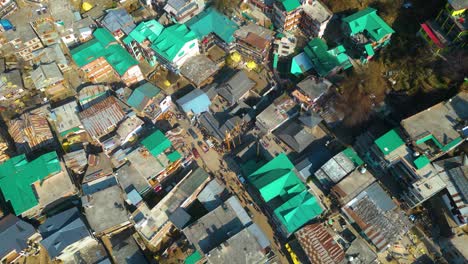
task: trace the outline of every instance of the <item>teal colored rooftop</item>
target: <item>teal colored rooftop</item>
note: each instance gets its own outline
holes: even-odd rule
[[[0,190],[6,202],[10,204],[15,214],[20,215],[26,211],[34,207],[39,203],[32,185],[37,182],[42,180],[61,171],[62,169],[58,158],[56,152],[49,152],[31,161],[27,160],[25,155],[16,156],[0,164]]]
[[[308,43],[304,49],[304,52],[294,57],[292,61],[291,72],[296,75],[302,74],[312,68],[322,77],[326,76],[332,72],[337,67],[341,67],[345,69],[352,67],[352,65],[346,53],[346,49],[341,45],[329,50],[325,41],[319,38],[314,38]]]
[[[94,38],[75,48],[70,51],[73,59],[78,66],[82,67],[90,63],[99,58],[103,57],[121,77],[131,67],[138,64],[138,62],[117,42],[112,34],[107,29],[101,28],[97,28],[93,33]]]
[[[258,169],[248,176],[248,180],[259,192],[265,202],[273,209],[274,213],[284,226],[288,233],[292,233],[304,225],[304,224],[320,215],[323,210],[317,200],[307,189],[303,182],[301,182],[295,172],[294,166],[283,152],[275,158]]]
[[[352,147],[348,147],[347,149],[343,150],[343,154],[345,154],[355,165],[356,166],[360,166],[364,164],[364,162],[355,151]]]
[[[173,61],[177,56],[181,57],[184,53],[180,53],[185,44],[193,40],[197,39],[197,35],[183,24],[175,24],[168,27],[165,27],[155,20],[151,20],[146,22],[142,22],[122,41],[127,45],[134,41],[141,43],[147,40],[151,43],[151,48],[161,56],[169,61]]]
[[[220,38],[226,43],[230,43],[234,41],[234,33],[238,28],[237,24],[235,23],[226,16],[222,14],[213,8],[209,8],[204,11],[188,21],[186,24],[190,29],[194,31],[199,39],[202,39],[208,35],[212,33],[216,34]]]
[[[127,100],[127,104],[136,109],[139,111],[142,111],[149,101],[152,98],[159,94],[161,90],[159,88],[148,82],[136,88],[132,93]]]
[[[379,41],[387,35],[395,32],[381,17],[377,15],[377,10],[373,8],[368,7],[343,19],[343,22],[347,27],[351,36],[361,33],[365,33],[374,41]]]
[[[142,145],[147,148],[150,153],[155,157],[156,157],[162,153],[171,146],[171,141],[159,130],[157,130],[144,139],[142,141]]]
[[[298,1],[300,0],[278,0],[278,2],[280,2],[286,12],[290,12],[298,8],[302,4]]]
[[[405,144],[403,140],[398,134],[395,129],[392,129],[382,136],[380,138],[376,139],[374,143],[375,143],[382,152],[384,155],[388,155],[401,146]]]

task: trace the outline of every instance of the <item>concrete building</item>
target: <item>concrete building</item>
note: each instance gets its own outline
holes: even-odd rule
[[[105,15],[100,19],[100,24],[110,32],[111,32],[113,36],[117,39],[119,39],[126,35],[130,34],[130,33],[136,26],[131,15],[124,9],[120,8],[113,9],[107,10]]]
[[[225,82],[217,87],[216,91],[219,96],[226,100],[229,106],[233,105],[248,97],[249,91],[257,84],[248,77],[244,70],[239,71],[233,76]]]
[[[277,37],[274,41],[274,46],[273,44],[274,49],[274,53],[278,55],[280,57],[286,57],[294,53],[297,44],[297,40],[295,36],[293,34],[285,33],[285,34],[281,36],[281,35]]]
[[[86,218],[94,234],[99,237],[103,235],[110,234],[117,230],[121,229],[130,224],[126,209],[125,208],[123,194],[121,188],[117,185],[112,186],[96,192],[82,197],[82,204]]]
[[[31,77],[36,89],[50,94],[49,89],[53,89],[54,86],[63,85],[64,81],[65,81],[63,76],[59,69],[55,63],[41,65],[31,72]]]
[[[70,134],[78,134],[85,131],[83,125],[82,125],[78,115],[78,105],[76,101],[73,101],[60,106],[50,110],[50,118],[53,122],[60,138],[66,138]]]
[[[427,109],[401,121],[401,125],[408,136],[413,146],[414,151],[421,153],[431,160],[437,159],[439,157],[454,149],[465,141],[468,134],[468,92],[463,91],[458,94],[447,101],[439,103]]]
[[[190,57],[180,68],[180,74],[188,80],[194,87],[200,88],[214,81],[214,76],[218,71],[220,69],[219,65],[205,55],[199,55]]]
[[[266,133],[270,133],[279,127],[284,123],[298,114],[298,106],[291,97],[286,94],[284,94],[279,97],[270,105],[256,117],[256,126],[261,130]]]
[[[59,67],[61,74],[71,69],[68,60],[65,56],[62,49],[59,44],[54,44],[32,52],[33,57],[32,62],[34,65],[49,64],[55,63]]]
[[[297,28],[300,22],[301,13],[302,11],[301,7],[301,3],[297,0],[276,0],[273,5],[273,14],[274,18],[273,21],[276,27],[284,31],[291,31]]]
[[[251,23],[241,27],[233,33],[236,40],[234,48],[245,58],[250,59],[260,64],[269,62],[270,52],[274,38],[275,32],[264,27]]]
[[[311,109],[323,95],[324,95],[329,91],[333,84],[325,78],[318,78],[313,76],[309,76],[297,84],[297,88],[292,92],[292,96],[302,105],[300,106],[306,110]]]
[[[333,16],[333,14],[324,4],[317,0],[303,0],[301,19],[300,17],[300,29],[309,37],[315,37],[322,38],[323,35],[328,24]]]
[[[108,238],[109,242],[107,247],[109,251],[114,262],[112,263],[121,264],[145,264],[149,263],[145,257],[139,246],[135,240],[135,235],[133,229],[128,228],[120,232],[113,234]]]
[[[15,1],[13,0],[4,0],[0,5],[0,18],[2,18],[12,13],[17,9],[17,5]]]
[[[14,101],[20,98],[24,95],[25,90],[24,89],[23,79],[20,71],[16,69],[4,72],[4,66],[0,73],[0,101],[5,101],[9,100]]]
[[[130,96],[126,100],[127,104],[131,106],[140,115],[148,117],[153,123],[157,121],[159,117],[169,109],[172,105],[172,101],[171,96],[165,95],[167,94],[159,89],[159,88],[148,82],[141,85],[134,89]]]

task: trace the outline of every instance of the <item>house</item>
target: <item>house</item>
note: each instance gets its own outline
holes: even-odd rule
[[[317,38],[315,38],[308,42],[303,52],[293,57],[291,67],[291,73],[295,75],[303,74],[312,69],[321,77],[326,77],[334,74],[342,70],[345,70],[353,66],[352,65],[344,47],[341,45],[330,50],[324,40]]]
[[[458,226],[462,226],[468,223],[468,191],[466,187],[468,186],[468,158],[465,153],[458,156],[441,160],[434,163],[434,165],[442,179],[447,185],[447,192],[442,197],[443,200],[448,209],[451,213],[453,219]]]
[[[336,241],[330,233],[323,225],[319,223],[314,224],[306,225],[294,233],[294,234],[300,245],[309,259],[310,263],[325,264],[338,264],[342,263],[345,259],[345,253],[343,249],[340,244]]]
[[[113,235],[111,235],[108,239],[109,242],[107,247],[113,260],[117,264],[145,264],[149,263],[146,259],[143,253],[135,240],[135,235],[133,230],[129,228],[126,229]]]
[[[299,160],[295,165],[296,170],[297,170],[301,180],[304,182],[306,182],[308,178],[312,175],[324,164],[331,158],[333,157],[333,152],[326,147],[325,144],[318,144],[313,146],[305,157]]]
[[[210,181],[209,174],[200,167],[188,172],[168,193],[162,200],[151,209],[144,203],[140,204],[131,217],[137,231],[148,245],[152,245],[154,247],[158,246],[169,231],[174,225],[172,221],[175,217],[170,217],[179,209],[185,209],[193,203],[206,184]],[[182,227],[186,225],[190,219],[190,216],[188,221],[184,223],[177,223]],[[131,174],[129,178],[133,177]]]
[[[49,117],[53,122],[60,138],[65,138],[71,134],[78,134],[84,132],[84,128],[79,118],[78,113],[78,105],[76,101],[72,101],[65,104],[52,109],[51,108]]]
[[[74,260],[74,255],[80,250],[93,244],[98,244],[98,241],[94,239],[83,220],[79,211],[76,207],[72,208],[47,218],[46,221],[39,226],[39,231],[43,239],[41,243],[44,248],[52,260],[60,260],[65,262]]]
[[[468,134],[468,100],[468,92],[462,91],[447,101],[439,103],[427,109],[405,119],[401,121],[401,125],[412,143],[414,150],[420,153],[424,153],[430,160],[434,160],[450,151],[454,149],[465,141]]]
[[[51,16],[56,20],[55,27],[56,31],[59,33],[61,41],[68,47],[72,47],[83,42],[87,41],[93,37],[92,32],[95,27],[96,29],[96,22],[90,16],[86,16],[82,17],[79,10],[75,10],[75,9],[70,2],[59,0],[50,0],[47,8]]]
[[[178,169],[182,160],[182,156],[178,151],[174,149],[171,142],[160,130],[156,130],[141,141],[141,145],[123,154],[124,159],[128,161],[131,166],[126,169],[127,177],[139,177],[133,181],[139,181],[138,187],[135,183],[135,188],[143,186],[137,190],[142,194],[151,188],[160,188],[160,182],[164,180],[166,177],[171,175],[174,171]],[[121,153],[117,152],[112,157],[113,160],[117,159],[120,154]]]
[[[232,21],[226,16],[215,9],[215,8],[211,7],[206,9],[202,12],[185,23],[190,30],[194,32],[203,45],[206,47],[212,43],[218,44],[222,47],[226,47],[230,44],[235,40],[234,33],[238,28],[237,24]]]
[[[283,125],[281,129],[277,129],[274,134],[294,151],[298,153],[302,152],[312,144],[318,145],[325,144],[327,140],[332,139],[328,136],[328,132],[321,125],[322,120],[318,115],[313,112],[309,112],[304,114],[293,120],[290,120]]]
[[[273,2],[274,4],[275,0],[248,0],[248,3],[252,5],[256,8],[260,10],[264,13],[267,14],[271,14],[273,9]]]
[[[185,95],[176,101],[176,102],[186,114],[190,119],[199,115],[204,112],[209,111],[209,107],[211,104],[211,102],[207,95],[200,89],[194,89],[194,90]]]
[[[290,162],[287,156],[283,152],[272,160],[260,167],[248,176],[247,179],[252,185],[258,193],[254,194],[265,203],[269,211],[268,215],[277,226],[278,230],[286,237],[293,233],[311,220],[319,216],[323,211],[319,201],[307,189],[305,184],[301,182],[295,171],[294,165]]]
[[[34,151],[38,149],[54,149],[56,145],[56,142],[48,123],[46,117],[38,113],[29,112],[23,114],[19,117],[15,119],[10,120],[8,124],[8,132],[11,136],[16,146],[17,151],[21,153],[28,153]]]
[[[41,239],[40,235],[36,231],[34,227],[30,224],[20,219],[16,215],[10,214],[0,219],[0,237],[2,238],[0,241],[0,261],[3,263],[12,263],[16,261],[21,255],[21,253],[29,247],[31,243],[34,243]]]
[[[319,181],[324,188],[329,188],[333,185],[337,183],[356,169],[364,164],[364,162],[354,150],[353,148],[349,147],[334,156],[328,161],[319,169],[315,172],[315,176]]]
[[[41,211],[55,202],[76,194],[76,189],[71,181],[66,169],[57,156],[56,152],[50,152],[40,156],[33,160],[28,160],[24,154],[17,156],[11,158],[0,165],[0,190],[6,203],[13,211],[16,215],[27,216],[35,216],[40,215]]]
[[[101,236],[110,234],[117,230],[124,228],[130,224],[124,204],[125,202],[121,188],[117,185],[112,186],[104,189],[87,195],[81,198],[86,218],[94,234],[99,237]],[[101,213],[105,211],[105,214]]]
[[[211,112],[205,112],[199,115],[198,120],[199,124],[203,127],[208,134],[213,137],[220,142],[224,142],[235,137],[239,133],[238,128],[243,124],[243,120],[238,116],[232,116],[221,113],[212,114]]]
[[[235,50],[245,57],[253,60],[258,63],[265,63],[269,61],[269,57],[272,44],[274,38],[275,32],[264,27],[251,23],[241,27],[234,32],[234,36],[236,40],[235,45]]]
[[[155,20],[151,20],[138,24],[135,28],[123,41],[133,55],[138,60],[145,59],[152,67],[159,63],[175,71],[184,64],[187,59],[191,57],[199,54],[197,35],[184,24],[176,24],[165,27]]]
[[[319,99],[329,91],[333,85],[330,81],[324,78],[318,78],[313,76],[309,76],[297,84],[297,88],[290,94],[302,105],[300,106],[306,110],[310,109],[315,105]]]
[[[214,179],[207,184],[199,194],[197,197],[197,200],[202,203],[202,204],[208,212],[212,211],[213,210],[222,204],[228,194],[227,190],[224,185],[220,184],[218,180]]]
[[[113,131],[117,126],[124,118],[125,114],[116,98],[111,96],[106,98],[99,102],[84,110],[78,114],[84,128],[94,140],[98,141],[102,137]]]
[[[55,63],[63,74],[65,72],[71,69],[68,61],[64,54],[62,48],[61,50],[60,44],[54,44],[49,46],[48,46],[33,52],[32,53],[33,56],[32,63],[36,65],[47,64],[51,64]]]
[[[208,263],[214,264],[219,263],[264,263],[268,262],[270,250],[270,242],[258,225],[254,223],[228,239],[212,250],[207,255]],[[238,253],[242,251],[242,255]]]
[[[83,110],[84,110],[101,101],[105,99],[110,96],[110,88],[108,85],[98,84],[94,84],[92,85],[88,85],[82,88],[77,91],[77,97],[79,104]]]
[[[181,75],[185,77],[194,87],[200,88],[207,84],[211,83],[214,79],[214,76],[218,71],[220,67],[212,60],[205,55],[201,55],[192,56],[181,66],[180,71]]]
[[[315,37],[322,38],[323,35],[328,24],[333,16],[333,14],[324,4],[317,0],[305,0],[302,6],[302,13],[300,19],[300,23],[299,28],[309,37]]]
[[[0,163],[4,162],[5,161],[10,158],[10,153],[11,151],[9,143],[5,138],[3,135],[3,131],[0,131]]]
[[[278,56],[279,57],[286,57],[294,53],[297,43],[297,39],[294,35],[289,33],[284,33],[286,34],[279,34],[274,41],[273,45],[274,49],[274,54]],[[275,64],[274,65],[275,70],[277,66],[277,59],[274,59]]]
[[[86,153],[84,149],[79,149],[81,150],[78,150],[67,153],[63,156],[66,167],[76,174],[82,174],[86,171],[85,169],[88,164],[87,159]]]
[[[110,158],[105,155],[106,154],[102,153],[90,154],[87,155],[87,167],[85,172],[82,178],[82,187],[84,195],[90,193],[85,190],[88,189],[93,189],[87,187],[98,183],[100,178],[103,181],[109,178],[113,178],[113,169],[112,164]],[[108,180],[108,182],[112,182],[112,180]],[[87,184],[87,186],[84,185]]]
[[[59,44],[58,43],[60,39],[59,36],[60,36],[55,27],[55,22],[53,18],[48,16],[44,16],[38,18],[34,20],[33,18],[30,23],[30,24],[36,34],[44,45],[47,46],[55,44]]]
[[[125,9],[121,8],[115,8],[117,9],[112,9],[105,11],[106,13],[100,20],[100,24],[105,28],[117,39],[119,39],[126,35],[130,34],[130,33],[136,26],[131,15],[130,16]]]
[[[270,105],[256,117],[256,126],[261,130],[267,133],[271,133],[272,132],[283,124],[290,119],[296,116],[298,113],[297,105],[291,97],[286,94],[284,94],[279,97]]]
[[[172,101],[171,96],[168,96],[162,91],[159,88],[148,82],[136,87],[131,94],[127,99],[127,103],[140,114],[149,118],[152,122],[156,122],[156,120],[172,106]]]
[[[31,78],[36,88],[36,89],[47,92],[48,94],[48,90],[53,88],[55,86],[63,85],[65,80],[62,74],[59,69],[55,63],[50,63],[52,64],[47,64],[41,65],[37,68],[31,72]]]
[[[300,22],[301,12],[301,4],[299,0],[276,0],[273,5],[273,14],[274,18],[273,21],[276,27],[284,31],[291,31],[298,27]]]
[[[138,134],[141,130],[144,124],[144,121],[137,116],[134,112],[131,112],[125,120],[120,123],[116,131],[116,136],[119,140],[119,144],[122,146],[126,144],[135,140]]]
[[[377,50],[389,44],[391,36],[395,31],[381,18],[377,14],[377,10],[369,7],[342,19],[344,33],[349,35],[353,44],[362,51],[362,55],[361,60],[367,61],[372,58]]]
[[[411,224],[406,216],[393,201],[377,182],[375,182],[360,193],[352,200],[342,207],[342,212],[351,222],[356,224],[360,229],[364,238],[370,240],[377,250],[379,252],[383,250],[389,245],[398,240],[400,236],[409,231]]]
[[[20,70],[15,69],[15,70],[6,71],[6,72],[2,70],[0,73],[0,101],[9,100],[13,101],[20,98],[24,95],[24,91],[23,79]]]
[[[96,83],[107,81],[113,77],[121,79],[127,86],[143,80],[143,76],[136,60],[117,42],[112,34],[108,30],[101,28],[97,28],[93,33],[94,38],[71,50],[70,52],[74,61],[84,74],[91,82]]]
[[[164,7],[164,11],[174,20],[178,23],[184,23],[189,19],[196,15],[201,11],[199,7],[197,2],[192,0],[168,0],[165,6]]]
[[[361,169],[359,170],[355,170],[353,171],[332,187],[330,191],[332,195],[336,197],[337,201],[342,205],[346,204],[354,198],[365,189],[377,180],[375,178],[368,170]]]
[[[225,82],[217,87],[216,91],[219,96],[226,100],[229,106],[231,106],[239,102],[244,99],[248,96],[250,90],[255,87],[256,83],[248,77],[245,71],[241,70]]]
[[[0,18],[2,18],[8,15],[13,12],[17,9],[17,5],[15,1],[13,0],[4,0],[0,5]]]
[[[220,206],[189,225],[182,230],[187,238],[195,247],[199,251],[204,254],[208,253],[212,250],[231,237],[239,232],[246,227],[252,224],[252,221],[236,197],[230,197]]]
[[[467,12],[465,12],[468,7],[467,3],[464,1],[453,1],[449,0],[443,9],[439,13],[435,19],[427,21],[421,24],[421,28],[418,33],[429,45],[435,52],[445,51],[451,48],[462,48],[466,46],[467,38],[466,40],[467,27],[466,22],[467,16]]]

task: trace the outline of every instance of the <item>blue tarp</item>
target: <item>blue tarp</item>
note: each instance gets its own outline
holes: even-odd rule
[[[9,20],[5,19],[1,19],[0,21],[0,25],[4,28],[5,31],[13,29],[13,26]]]

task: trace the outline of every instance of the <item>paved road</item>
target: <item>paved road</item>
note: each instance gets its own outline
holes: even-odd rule
[[[185,144],[189,150],[194,146],[198,151],[200,155],[200,158],[196,160],[199,166],[210,172],[226,186],[229,192],[237,196],[243,206],[248,210],[254,221],[265,233],[270,240],[272,249],[277,257],[277,262],[284,263],[289,263],[281,248],[281,246],[275,238],[273,229],[269,222],[267,217],[260,211],[258,206],[253,203],[253,199],[247,191],[245,187],[236,176],[240,169],[234,161],[228,157],[224,158],[222,154],[217,153],[214,149],[209,149],[209,152],[204,152],[201,147],[198,146],[197,142],[202,140],[202,135],[199,130],[199,129],[191,125],[187,119],[176,119],[175,115],[169,120],[171,125],[177,123],[185,130],[186,135],[184,138]],[[192,138],[189,133],[187,133],[188,128],[190,128],[196,132],[199,138],[197,139]]]

